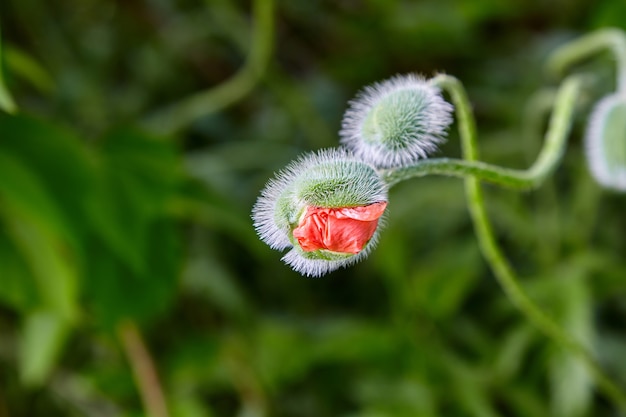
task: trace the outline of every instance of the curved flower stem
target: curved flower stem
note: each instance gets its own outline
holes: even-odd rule
[[[605,373],[586,349],[548,316],[528,297],[519,284],[512,269],[497,243],[491,224],[488,219],[481,187],[478,177],[470,176],[465,179],[466,196],[471,216],[473,220],[480,248],[503,289],[511,301],[526,315],[529,320],[555,342],[577,354],[590,370],[596,379],[600,388],[610,397],[621,410],[626,411],[626,396]],[[457,110],[462,149],[464,158],[470,161],[477,160],[478,153],[475,123],[466,94],[460,82],[455,77],[439,77],[438,84],[450,93]],[[552,132],[561,130],[565,136],[572,118],[557,120],[553,117],[551,121],[546,144],[529,173],[534,174],[542,179],[553,169],[563,155],[564,139],[558,147],[556,143],[549,144]],[[565,99],[574,103],[581,83],[577,78],[569,78],[563,84],[557,96],[556,107],[564,106]],[[550,158],[550,153],[555,153],[554,157]]]
[[[163,135],[173,134],[199,117],[215,112],[237,101],[247,94],[256,84],[264,73],[271,54],[274,34],[273,28],[274,0],[255,0],[253,4],[253,13],[255,21],[255,28],[251,36],[252,40],[252,45],[244,67],[228,80],[214,87],[186,98],[149,117],[144,122],[144,127]]]
[[[142,401],[148,417],[168,417],[169,415],[163,393],[155,367],[139,330],[134,322],[127,321],[120,324],[117,331],[125,353],[130,364],[134,378],[139,388]]]
[[[522,289],[511,267],[497,243],[491,224],[488,219],[481,186],[479,181],[483,178],[475,174],[500,173],[501,168],[489,166],[489,170],[465,169],[469,167],[476,167],[478,155],[477,139],[475,121],[463,86],[455,77],[441,75],[432,80],[435,84],[446,90],[451,96],[456,109],[463,154],[467,164],[465,168],[454,173],[441,173],[465,177],[466,198],[480,248],[502,288],[511,301],[534,325],[555,342],[576,354],[591,371],[599,387],[622,411],[626,411],[626,397],[619,387],[610,379],[587,350],[535,304]],[[507,175],[501,175],[503,185],[508,185],[509,180],[520,177],[519,173],[524,173],[525,180],[535,184],[539,183],[553,170],[563,154],[565,138],[569,129],[574,103],[581,85],[580,78],[570,77],[564,82],[557,95],[555,111],[551,120],[546,142],[535,164],[527,171],[506,171]]]
[[[584,36],[557,49],[551,56],[548,62],[547,68],[550,73],[554,75],[560,75],[564,73],[566,69],[576,63],[588,58],[605,50],[609,50],[615,57],[617,66],[616,77],[617,90],[622,93],[626,93],[626,35],[622,30],[614,28],[609,28],[596,31],[588,35]]]
[[[515,188],[530,188],[538,186],[556,167],[564,152],[577,96],[581,86],[581,78],[570,77],[563,84],[557,96],[555,105],[548,129],[543,147],[534,164],[526,170],[517,170],[497,166],[478,161],[476,147],[468,144],[464,160],[444,158],[422,160],[410,166],[385,170],[381,173],[386,182],[391,186],[405,179],[435,174],[459,177],[466,177],[471,175],[481,180]],[[445,75],[441,75],[433,78],[432,83],[441,87],[448,89],[455,103],[467,100],[463,92],[460,96],[460,83],[455,78]],[[465,107],[456,107],[458,114],[461,138],[474,138],[476,134],[472,115],[466,103]],[[459,85],[453,89],[452,85]]]

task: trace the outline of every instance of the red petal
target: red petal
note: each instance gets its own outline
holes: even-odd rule
[[[336,210],[336,217],[341,218],[345,217],[357,220],[364,221],[371,221],[379,219],[382,215],[387,205],[387,202],[379,202],[364,206],[347,208],[333,209],[331,210]]]
[[[293,234],[304,251],[312,251],[323,249],[335,252],[356,254],[361,251],[374,234],[378,224],[378,220],[386,208],[387,202],[379,202],[367,206],[347,208],[330,208],[308,207],[303,220],[299,226],[293,230]]]

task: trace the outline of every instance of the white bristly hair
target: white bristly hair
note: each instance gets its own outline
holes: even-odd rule
[[[423,78],[413,74],[396,76],[388,80],[366,87],[351,101],[342,121],[341,142],[357,156],[379,168],[385,168],[405,166],[423,158],[436,150],[438,145],[445,140],[446,130],[452,122],[453,106],[444,100],[438,88],[430,84]]]
[[[619,93],[605,97],[597,103],[590,117],[585,139],[586,155],[590,171],[599,184],[611,189],[622,191],[626,191],[626,94]]]
[[[342,254],[325,251],[305,252],[298,245],[292,235],[292,230],[299,222],[301,216],[308,206],[333,208],[363,206],[387,200],[387,186],[373,166],[364,162],[345,149],[328,149],[305,155],[290,164],[267,183],[252,210],[254,226],[260,238],[272,248],[279,250],[292,249],[281,258],[296,271],[309,277],[318,277],[332,271],[352,264],[366,257],[376,244],[380,228],[384,222],[383,218],[379,219],[379,226],[371,239],[358,254]]]

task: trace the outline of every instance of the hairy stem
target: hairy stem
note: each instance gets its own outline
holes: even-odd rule
[[[559,214],[559,202],[554,183],[549,176],[542,184],[541,188],[537,190],[537,199],[532,199],[539,209],[541,206],[542,216],[535,216],[534,222],[538,230],[543,230],[542,234],[536,236],[535,243],[536,249],[535,254],[538,262],[546,266],[556,262],[559,256],[561,238],[560,233],[562,219]],[[522,117],[522,139],[524,143],[525,161],[530,164],[535,159],[536,149],[541,148],[543,141],[544,124],[551,114],[555,102],[557,90],[556,88],[545,88],[534,92],[525,105]]]
[[[555,342],[576,354],[591,371],[599,387],[622,411],[626,411],[626,397],[622,391],[606,374],[587,350],[576,339],[566,332],[536,304],[524,291],[500,248],[487,215],[479,176],[470,170],[464,170],[467,203],[474,226],[480,249],[505,293],[511,301],[534,325]],[[570,77],[563,84],[558,93],[554,112],[550,125],[545,145],[533,166],[525,172],[526,178],[534,184],[539,183],[555,168],[562,156],[566,137],[569,129],[574,103],[580,89],[580,79]],[[447,91],[450,95],[455,106],[464,157],[470,167],[477,163],[478,151],[475,121],[463,86],[456,78],[444,75],[435,78],[433,82]]]
[[[409,178],[425,176],[433,174],[460,177],[473,176],[481,180],[515,188],[530,188],[535,187],[542,183],[546,177],[554,171],[564,152],[575,106],[575,99],[579,92],[581,85],[581,78],[570,77],[563,84],[557,96],[555,106],[546,135],[543,147],[534,164],[526,170],[516,170],[485,163],[477,160],[476,146],[466,149],[467,154],[463,160],[446,158],[430,159],[421,160],[411,166],[389,169],[382,172],[383,177],[388,184],[392,185]],[[456,106],[462,138],[475,138],[476,134],[472,116],[468,105],[464,108]],[[450,87],[461,83],[452,77],[444,75],[440,75],[432,80],[434,84],[449,90],[455,103],[468,99],[458,91],[462,87]]]
[[[616,74],[616,80],[617,90],[622,93],[626,93],[626,34],[621,30],[612,28],[608,28],[593,32],[561,47],[552,54],[548,62],[547,69],[553,75],[559,75],[564,74],[569,67],[594,55],[607,50],[613,54],[616,60],[617,69]]]
[[[252,34],[252,45],[245,64],[236,74],[226,81],[214,87],[186,98],[151,116],[144,122],[144,126],[150,130],[166,135],[175,133],[198,118],[217,111],[235,102],[245,96],[256,84],[264,73],[271,54],[274,33],[273,26],[274,0],[255,0],[253,4],[253,13],[255,21],[255,28]]]
[[[144,407],[149,417],[167,417],[169,416],[164,396],[155,367],[150,355],[139,330],[134,322],[127,321],[120,324],[118,328],[118,337],[120,338],[123,348],[131,367],[134,378],[139,388]]]

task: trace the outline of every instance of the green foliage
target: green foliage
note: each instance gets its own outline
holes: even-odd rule
[[[178,221],[170,215],[170,207],[183,181],[182,169],[178,152],[170,143],[151,138],[132,130],[118,130],[108,135],[94,148],[75,137],[47,124],[22,116],[0,116],[0,123],[3,139],[0,145],[2,216],[1,252],[3,285],[0,295],[4,302],[25,314],[20,371],[25,384],[38,385],[44,383],[55,364],[69,329],[86,313],[105,326],[114,326],[123,319],[147,320],[163,312],[175,297],[181,261]],[[81,312],[81,299],[87,311]]]
[[[171,416],[377,416],[614,416],[616,412],[596,394],[590,375],[573,356],[544,339],[503,296],[479,254],[467,212],[460,180],[429,177],[407,181],[390,191],[388,221],[377,248],[366,262],[318,280],[303,279],[280,262],[280,255],[258,242],[249,213],[266,180],[302,152],[337,145],[337,132],[348,99],[364,85],[401,73],[446,71],[464,81],[478,118],[481,153],[486,161],[523,170],[535,157],[541,142],[529,134],[521,112],[534,91],[545,85],[540,65],[546,53],[562,41],[593,28],[622,24],[622,1],[575,2],[427,1],[369,1],[356,2],[280,1],[274,14],[274,54],[258,84],[245,84],[246,96],[183,127],[176,136],[160,137],[138,129],[170,104],[222,83],[247,65],[255,17],[247,2],[212,0],[133,2],[9,0],[1,4],[0,104],[0,416],[141,416],[144,412],[127,356],[115,330],[123,319],[138,323],[155,362]],[[601,191],[586,171],[580,138],[592,103],[612,89],[606,71],[589,84],[563,165],[542,188],[526,194],[486,187],[487,202],[499,239],[532,298],[599,358],[604,367],[626,388],[624,319],[626,226],[623,196]],[[437,156],[458,156],[458,138],[453,134]],[[16,115],[5,114],[9,96],[21,107]]]
[[[62,348],[67,336],[67,333],[70,327],[69,323],[55,313],[33,311],[25,317],[25,321],[23,325],[23,331],[22,342],[20,347],[21,359],[19,366],[21,377],[25,386],[39,386],[43,384],[56,364],[59,352]]]

